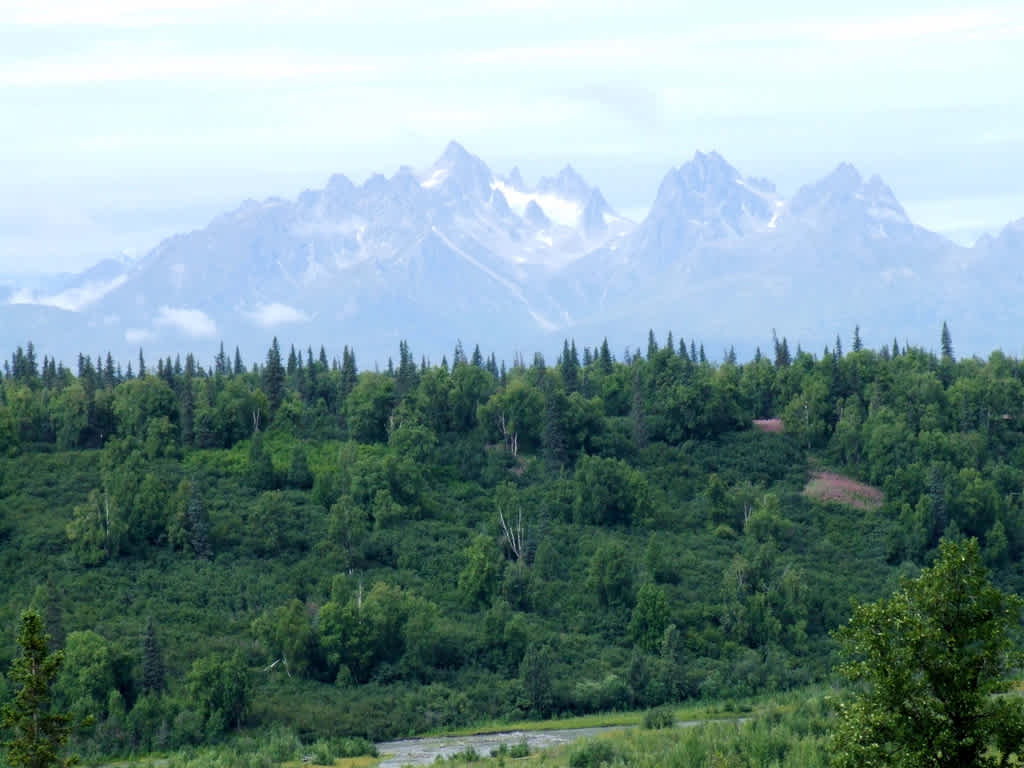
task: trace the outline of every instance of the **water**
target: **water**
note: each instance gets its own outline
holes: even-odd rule
[[[377,748],[382,758],[378,768],[400,768],[407,765],[430,765],[438,757],[448,757],[471,747],[482,756],[489,756],[491,751],[497,749],[503,744],[511,747],[526,741],[532,751],[570,743],[580,739],[595,736],[603,733],[637,727],[635,726],[605,726],[603,727],[575,728],[543,731],[514,731],[488,734],[410,739],[378,743]],[[676,727],[692,727],[707,721],[677,721]],[[741,722],[749,718],[739,718],[731,722]]]
[[[377,748],[382,758],[378,768],[399,768],[406,765],[429,765],[439,756],[448,757],[471,747],[482,756],[489,756],[491,751],[497,749],[503,744],[511,747],[526,741],[532,751],[569,743],[579,739],[634,726],[608,726],[600,727],[566,729],[543,731],[520,731],[475,735],[412,739],[378,743]]]

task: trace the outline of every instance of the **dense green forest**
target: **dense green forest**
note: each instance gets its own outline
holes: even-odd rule
[[[15,656],[14,629],[23,608],[36,607],[67,660],[57,684],[57,704],[91,721],[75,734],[75,748],[87,755],[147,752],[215,741],[238,727],[287,727],[306,739],[350,736],[377,739],[490,720],[644,707],[702,697],[737,697],[828,680],[836,660],[831,632],[850,616],[851,600],[875,600],[932,561],[940,538],[977,537],[997,585],[1024,592],[1024,364],[1001,353],[957,360],[945,327],[939,355],[908,344],[867,349],[856,332],[847,353],[838,339],[818,357],[773,336],[771,352],[741,364],[731,350],[714,363],[698,343],[655,338],[615,359],[606,341],[590,349],[567,342],[554,366],[539,355],[509,365],[457,344],[450,362],[418,362],[404,342],[384,370],[358,370],[353,350],[329,361],[324,349],[281,351],[275,338],[265,358],[250,367],[222,350],[209,367],[187,357],[126,365],[82,355],[73,371],[27,347],[14,352],[0,383],[0,669]],[[880,504],[818,502],[803,492],[812,470],[841,472],[885,491]],[[781,418],[784,432],[754,429],[754,419]]]

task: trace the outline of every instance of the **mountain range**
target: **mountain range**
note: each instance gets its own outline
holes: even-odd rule
[[[701,153],[665,174],[646,219],[636,223],[621,215],[571,166],[528,186],[518,169],[497,175],[478,157],[452,141],[433,165],[420,171],[404,166],[389,178],[377,174],[358,185],[343,175],[331,176],[323,189],[305,190],[295,199],[248,200],[198,230],[169,237],[138,259],[109,259],[79,274],[0,288],[0,348],[10,351],[32,339],[38,351],[71,362],[80,351],[128,360],[142,347],[149,356],[193,351],[211,356],[219,343],[240,347],[247,361],[263,355],[272,336],[299,347],[324,345],[335,356],[345,343],[358,351],[361,362],[384,361],[405,338],[414,352],[437,360],[460,339],[507,357],[517,352],[555,351],[568,336],[591,347],[607,337],[615,350],[646,345],[648,329],[705,342],[714,354],[730,344],[747,351],[770,342],[772,329],[814,351],[859,327],[869,346],[895,339],[935,347],[943,320],[949,323],[960,351],[984,354],[997,347],[1019,355],[1024,218],[967,248],[914,224],[881,177],[866,178],[846,162],[786,200],[767,179],[746,177],[716,152]]]

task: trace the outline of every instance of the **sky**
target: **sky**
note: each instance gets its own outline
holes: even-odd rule
[[[695,3],[678,0],[429,0],[291,0],[0,0],[0,275],[78,269],[120,251],[141,255],[168,234],[197,228],[247,198],[291,197],[341,171],[358,181],[373,172],[392,173],[402,164],[426,168],[454,138],[500,173],[518,165],[529,183],[571,162],[619,210],[640,219],[653,199],[662,175],[700,150],[717,150],[746,175],[769,177],[787,195],[846,160],[885,179],[916,222],[964,241],[1024,216],[1024,3],[956,4],[933,0],[859,0],[855,3],[746,0]]]

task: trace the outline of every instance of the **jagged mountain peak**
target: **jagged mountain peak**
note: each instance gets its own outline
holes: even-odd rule
[[[505,179],[506,184],[519,191],[525,191],[527,188],[518,166],[514,166]]]
[[[688,187],[695,188],[730,184],[741,177],[740,172],[728,162],[717,151],[705,152],[697,151],[691,159],[676,169],[676,178]]]
[[[780,203],[772,188],[756,180],[747,180],[717,152],[696,152],[692,159],[666,173],[647,217],[634,232],[623,250],[629,252],[634,263],[653,266],[663,266],[678,259],[704,244],[735,239],[754,233],[771,229]]]
[[[822,226],[830,227],[859,228],[872,237],[889,237],[897,234],[904,235],[912,233],[915,229],[901,204],[879,175],[874,174],[866,182],[857,168],[847,162],[842,162],[830,173],[818,181],[803,187],[796,193],[787,206],[787,213]]]
[[[609,212],[612,210],[598,187],[594,187],[591,192],[586,204],[586,208],[592,208],[603,212],[607,211]]]
[[[466,150],[464,146],[456,140],[451,140],[446,146],[438,162],[439,163],[456,163],[463,160],[467,160],[475,157]]]
[[[538,203],[534,200],[530,200],[525,207],[524,218],[527,222],[536,227],[542,229],[548,229],[551,225],[551,221]]]
[[[580,226],[585,237],[589,239],[601,237],[607,233],[608,228],[605,214],[612,211],[598,188],[593,188],[590,197],[580,216]]]
[[[446,147],[443,153],[433,165],[419,176],[421,187],[438,191],[452,198],[469,198],[482,201],[489,200],[493,175],[487,165],[478,157],[467,151],[461,144],[453,140]]]
[[[739,171],[715,151],[709,153],[697,152],[693,159],[668,172],[662,181],[656,198],[644,227],[659,230],[656,243],[678,240],[691,245],[695,242],[741,235],[768,225],[775,213],[776,201],[773,193],[765,191],[763,183],[745,181]]]
[[[505,196],[500,189],[494,188],[492,191],[490,201],[492,207],[499,216],[504,217],[511,215],[512,211]]]
[[[677,311],[679,296],[698,297],[716,281],[736,281],[736,307],[744,311],[751,297],[770,296],[785,310],[826,274],[854,301],[888,290],[882,310],[900,303],[898,290],[930,290],[936,275],[952,296],[961,284],[947,275],[984,276],[989,286],[1006,280],[1024,252],[1024,218],[969,253],[911,223],[891,190],[878,175],[866,176],[848,163],[840,164],[783,204],[770,181],[745,176],[716,151],[699,151],[664,176],[649,215],[638,227],[614,212],[602,194],[569,164],[538,187],[526,186],[517,167],[500,177],[458,142],[450,142],[430,168],[414,170],[404,165],[387,178],[377,173],[356,185],[342,174],[331,176],[323,189],[304,190],[296,200],[250,200],[214,219],[207,227],[164,240],[128,269],[109,269],[102,280],[83,274],[70,288],[18,296],[20,303],[86,311],[62,329],[109,329],[110,341],[171,345],[176,334],[205,339],[220,335],[245,339],[282,324],[303,335],[348,324],[361,344],[380,332],[380,307],[398,307],[409,326],[454,334],[455,325],[436,324],[442,315],[476,328],[508,309],[526,320],[522,328],[546,329],[635,316],[637,295],[659,296],[656,302],[642,302],[644,312]]]
[[[340,174],[334,174],[329,178],[325,188],[326,194],[333,198],[345,197],[356,190],[356,186],[346,175]]]
[[[555,177],[544,177],[538,182],[537,191],[543,194],[550,194],[579,203],[583,205],[589,200],[592,189],[582,176],[568,163]]]
[[[990,237],[990,243],[999,247],[1020,247],[1024,246],[1024,217],[1008,224],[994,237]]]

